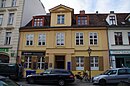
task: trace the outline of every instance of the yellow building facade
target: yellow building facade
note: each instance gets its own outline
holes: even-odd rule
[[[83,26],[85,27],[73,26],[72,23],[74,14],[74,10],[71,8],[63,5],[59,5],[49,10],[51,11],[50,12],[50,26],[48,27],[24,27],[20,28],[20,34],[19,47],[18,54],[21,58],[20,61],[23,65],[25,69],[25,70],[30,69],[36,70],[37,72],[38,73],[43,71],[44,69],[49,68],[58,68],[71,70],[75,73],[79,71],[87,70],[89,71],[91,64],[91,75],[93,76],[98,74],[108,69],[109,67],[109,56],[108,45],[107,32],[107,28],[104,26]],[[88,49],[90,46],[91,50],[90,59],[89,58]],[[88,25],[88,21],[87,19],[87,23]]]

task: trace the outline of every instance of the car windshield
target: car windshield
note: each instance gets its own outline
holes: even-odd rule
[[[51,70],[46,70],[42,73],[46,74],[50,74],[51,72]]]
[[[103,73],[101,74],[104,75],[110,75],[118,73],[117,72],[117,70],[108,70]]]
[[[0,79],[0,86],[19,86],[19,85],[15,83],[15,82],[9,79]]]

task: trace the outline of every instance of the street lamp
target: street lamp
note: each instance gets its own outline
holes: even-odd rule
[[[91,59],[90,55],[92,50],[89,46],[87,50],[88,51],[89,57],[89,78],[91,81]]]

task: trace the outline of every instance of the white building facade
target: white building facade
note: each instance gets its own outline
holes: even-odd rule
[[[46,14],[45,9],[43,5],[40,0],[0,0],[0,62],[11,63],[16,63],[16,62],[19,57],[17,53],[19,42],[18,44],[19,40],[19,28],[23,26],[24,26],[29,23],[29,21],[33,18],[31,17],[35,15],[39,15],[43,14],[42,15]]]
[[[110,66],[113,68],[128,67],[130,67],[130,23],[129,18],[130,20],[129,13],[117,13],[119,14],[112,13],[112,15],[110,14],[109,16],[108,14],[108,18],[107,23],[109,24],[108,28],[108,32],[109,46],[110,64]]]

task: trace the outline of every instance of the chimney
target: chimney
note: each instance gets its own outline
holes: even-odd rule
[[[110,11],[110,14],[114,14],[114,11]]]
[[[80,13],[81,14],[85,14],[85,10],[81,10]]]
[[[98,14],[98,11],[96,11],[96,14]]]

